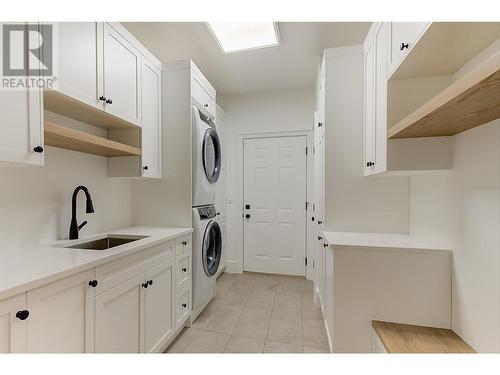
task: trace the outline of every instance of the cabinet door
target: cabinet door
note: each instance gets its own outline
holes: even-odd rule
[[[174,269],[175,259],[173,256],[171,259],[146,272],[146,280],[151,283],[146,290],[145,295],[145,315],[144,332],[145,352],[158,352],[162,347],[173,335],[175,328],[173,304],[175,296],[175,273]]]
[[[2,89],[0,92],[0,164],[6,164],[15,163],[33,165],[44,165],[44,159],[43,152],[35,152],[36,147],[43,147],[43,118],[42,89],[36,89],[26,90],[20,89]],[[3,48],[3,26],[0,22],[0,48]],[[22,48],[15,45],[10,48]],[[38,77],[30,77],[34,79]]]
[[[93,338],[94,288],[88,285],[94,276],[93,269],[66,278],[27,292],[27,308],[30,314],[27,320],[27,347],[29,353],[61,353],[65,352],[74,353],[93,352]]]
[[[111,26],[105,22],[104,27],[104,95],[107,99],[105,106],[105,111],[118,117],[137,125],[140,125],[140,86],[141,56],[135,48]]]
[[[392,74],[406,57],[410,51],[418,41],[429,25],[431,24],[427,22],[392,22],[390,25],[390,41],[391,45],[390,50],[390,74]]]
[[[375,161],[374,147],[375,149],[375,63],[373,40],[370,36],[366,42],[364,48],[364,150],[363,173],[364,177],[373,173],[373,164]]]
[[[103,23],[91,22],[64,22],[57,24],[56,42],[58,46],[58,91],[75,99],[102,110],[104,105],[103,101],[98,99],[102,94],[102,49]]]
[[[160,118],[161,114],[161,100],[160,96],[161,74],[160,70],[143,57],[141,85],[142,89],[141,91],[142,141],[142,177],[149,177],[160,178],[162,174],[161,165],[161,122]]]
[[[144,346],[144,342],[142,333],[144,330],[144,305],[143,301],[145,288],[142,286],[145,281],[145,275],[141,274],[124,282],[95,297],[95,353],[138,353],[143,352]]]
[[[26,309],[26,294],[25,293],[12,297],[6,300],[0,301],[0,353],[26,353],[26,329],[27,321],[18,319],[16,316],[17,312]]]
[[[387,69],[388,61],[389,33],[389,23],[381,23],[377,25],[374,33],[375,63],[375,81],[374,100],[375,112],[375,140],[373,173],[386,172],[387,146]]]

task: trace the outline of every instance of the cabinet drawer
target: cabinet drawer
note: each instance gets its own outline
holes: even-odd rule
[[[191,267],[192,261],[191,259],[192,255],[191,251],[187,251],[176,257],[176,290],[180,290],[190,284],[191,278]]]
[[[129,279],[146,271],[151,268],[160,264],[173,256],[173,245],[172,241],[167,241],[137,252],[119,259],[96,267],[95,272],[95,277],[98,283],[95,291],[96,295],[122,283]]]
[[[188,250],[192,249],[192,243],[191,234],[175,239],[175,247],[176,255],[178,255],[187,250]]]
[[[211,116],[215,117],[216,113],[216,103],[215,98],[212,97],[196,79],[192,79],[192,98],[196,101],[198,105],[206,110]]]
[[[176,300],[176,328],[178,328],[185,322],[186,318],[190,315],[191,311],[191,285],[187,285],[189,286],[183,290],[177,293]]]

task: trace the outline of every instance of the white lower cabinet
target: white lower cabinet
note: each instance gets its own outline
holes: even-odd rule
[[[174,320],[174,307],[175,281],[176,273],[174,268],[175,258],[171,259],[146,272],[146,282],[151,283],[146,290],[145,295],[145,308],[144,339],[146,352],[154,352],[159,351],[166,342],[171,338],[175,331]]]
[[[29,315],[27,321],[27,351],[31,353],[60,353],[65,352],[74,353],[93,352],[93,336],[94,289],[89,285],[89,281],[93,280],[95,270],[91,269],[27,292],[27,308]]]
[[[26,293],[23,293],[0,302],[0,353],[22,353],[26,352],[26,329],[27,323],[23,316],[20,315],[21,313],[26,314]]]
[[[95,297],[95,353],[138,353],[144,351],[143,329],[144,323],[144,314],[145,306],[143,301],[145,289],[143,285],[145,282],[145,274],[141,274],[118,285]]]

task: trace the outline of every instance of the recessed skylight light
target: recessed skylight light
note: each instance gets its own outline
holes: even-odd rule
[[[275,46],[279,45],[279,39],[277,25],[273,22],[208,22],[208,26],[216,38],[220,46],[224,53],[228,53]]]

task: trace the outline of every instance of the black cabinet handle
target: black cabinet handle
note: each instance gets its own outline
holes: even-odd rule
[[[322,237],[320,236],[317,237],[318,240],[322,240]]]
[[[317,224],[318,222],[318,225],[320,225],[324,222],[318,220]]]
[[[142,284],[143,289],[144,288],[148,288],[149,285],[148,282],[146,282]]]
[[[185,246],[187,245],[187,241],[182,241],[182,245]]]
[[[101,96],[100,95],[99,100],[103,101],[107,101],[106,97],[105,96]]]
[[[186,308],[187,306],[186,302],[185,304],[184,302],[182,305],[183,308]]]
[[[367,167],[374,166],[375,164],[375,163],[371,161],[366,163]]]
[[[98,285],[98,281],[96,280],[92,280],[90,281],[89,281],[88,285],[94,288]]]
[[[210,106],[208,104],[204,104],[204,107],[208,108]]]
[[[105,100],[107,104],[112,104],[112,100],[108,98],[108,99]]]
[[[144,166],[143,169],[144,170],[148,170],[148,166]]]
[[[29,311],[27,310],[21,310],[16,313],[16,318],[18,318],[20,320],[26,320],[29,316]]]
[[[400,49],[401,51],[406,48],[407,49],[409,48],[409,44],[407,43],[402,42],[400,46]]]
[[[187,273],[187,268],[182,268],[181,271],[185,273],[186,271]]]
[[[45,149],[41,146],[38,146],[34,147],[33,151],[36,153],[42,153],[44,150]]]
[[[318,123],[318,127],[322,127],[323,124],[320,122]]]
[[[153,286],[153,280],[149,280],[147,283],[151,286],[152,284]]]
[[[247,219],[248,219],[252,216],[250,214],[246,214],[245,217]]]
[[[330,247],[329,246],[329,245],[325,243],[324,245],[323,243],[324,248]]]

